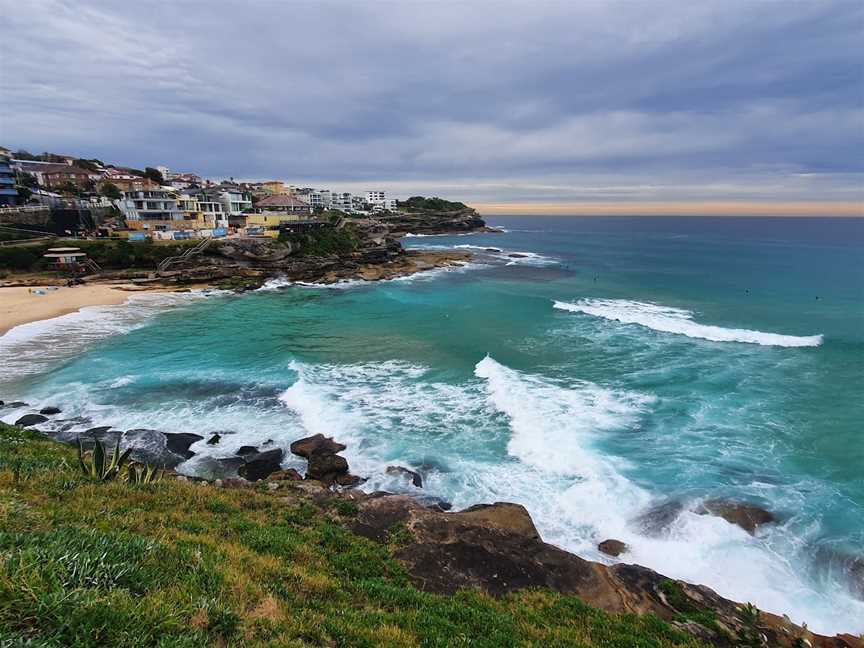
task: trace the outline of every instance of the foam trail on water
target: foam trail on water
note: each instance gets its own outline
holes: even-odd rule
[[[738,342],[770,346],[793,347],[818,347],[823,341],[823,335],[803,336],[796,336],[742,329],[729,328],[700,324],[693,321],[693,313],[687,310],[636,301],[613,299],[584,299],[574,303],[555,301],[554,308],[565,311],[582,313],[627,324],[635,324],[658,331],[718,342]]]

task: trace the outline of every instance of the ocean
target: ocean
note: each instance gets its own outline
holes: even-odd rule
[[[545,540],[593,560],[612,561],[595,547],[604,538],[622,539],[631,548],[620,560],[645,565],[671,577],[708,585],[724,596],[788,616],[818,632],[864,632],[864,602],[854,596],[848,568],[864,549],[864,219],[619,217],[492,217],[505,233],[405,238],[408,247],[473,249],[472,264],[379,283],[350,282],[326,288],[275,280],[252,294],[207,293],[137,296],[124,306],[86,309],[80,313],[17,328],[0,339],[0,398],[61,406],[66,426],[107,425],[224,435],[218,447],[197,443],[183,471],[207,473],[214,457],[231,455],[239,446],[272,440],[284,447],[297,438],[320,432],[347,444],[352,472],[370,477],[364,488],[421,494],[463,507],[479,502],[510,501],[526,505]],[[776,514],[780,522],[760,528],[754,536],[720,518],[696,514],[700,502],[714,497],[752,502]],[[639,521],[646,511],[671,502],[683,512],[663,528],[649,529]],[[425,477],[422,491],[384,470],[389,464],[418,468]],[[3,421],[12,422],[21,412],[0,409]],[[288,457],[286,465],[303,467],[303,460]]]

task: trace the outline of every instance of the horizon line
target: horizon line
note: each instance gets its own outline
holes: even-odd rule
[[[669,215],[698,216],[705,215],[738,217],[755,216],[820,217],[864,217],[864,201],[787,201],[765,202],[741,201],[683,201],[665,202],[661,201],[619,202],[495,202],[472,201],[466,204],[482,213],[504,215],[573,216],[660,216]]]

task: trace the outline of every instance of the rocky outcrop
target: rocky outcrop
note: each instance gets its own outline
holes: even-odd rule
[[[47,417],[40,414],[26,414],[15,421],[15,425],[23,427],[29,427],[40,424],[48,420]]]
[[[243,456],[244,462],[238,469],[239,476],[249,481],[258,481],[266,478],[277,471],[281,470],[281,461],[285,452],[280,448],[247,454]]]
[[[711,499],[703,502],[696,512],[705,515],[713,515],[724,519],[731,524],[737,525],[753,536],[759,527],[778,521],[776,516],[770,512],[757,506],[741,502],[717,499]]]
[[[654,614],[682,630],[718,647],[729,648],[740,645],[793,647],[803,645],[830,647],[862,648],[861,642],[853,637],[821,637],[793,624],[787,619],[727,600],[708,588],[670,579],[644,567],[622,564],[607,566],[585,560],[542,541],[524,508],[516,504],[498,503],[455,513],[441,513],[422,506],[411,497],[382,494],[357,495],[358,513],[352,526],[354,532],[379,542],[391,543],[398,537],[399,543],[393,554],[405,567],[415,585],[426,591],[450,594],[464,588],[478,588],[496,597],[523,588],[542,587],[577,596],[589,605],[614,613]]]
[[[291,443],[290,450],[295,455],[308,459],[315,453],[322,454],[335,454],[346,449],[345,445],[337,442],[330,438],[326,437],[322,434],[317,434],[312,436],[300,439]]]
[[[411,213],[400,212],[379,218],[393,234],[402,235],[409,233],[414,234],[433,234],[462,233],[487,230],[486,223],[474,209],[466,208],[461,210],[440,212],[430,211]]]
[[[61,413],[61,409],[57,407],[53,406],[48,406],[41,409],[39,413],[46,416],[55,415]]]
[[[629,550],[627,544],[617,539],[608,539],[598,543],[598,550],[603,553],[610,556],[617,557]]]
[[[166,439],[166,448],[173,453],[186,459],[191,458],[195,454],[188,449],[194,443],[203,439],[203,436],[192,433],[163,433]]]
[[[334,486],[352,487],[364,482],[362,478],[350,474],[347,460],[337,453],[344,450],[346,446],[320,434],[294,441],[290,447],[292,453],[307,459],[306,479],[318,481],[326,486]]]
[[[402,466],[388,466],[385,470],[386,474],[402,476],[408,478],[415,487],[422,488],[422,476],[418,473]]]

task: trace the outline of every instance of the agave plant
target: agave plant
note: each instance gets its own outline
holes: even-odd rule
[[[127,466],[126,476],[128,484],[145,485],[159,483],[163,476],[163,472],[154,466],[142,464],[132,463]]]
[[[118,440],[110,456],[106,453],[106,449],[100,441],[96,440],[92,453],[87,453],[79,436],[78,441],[78,455],[79,465],[84,475],[95,481],[103,482],[112,480],[120,474],[122,468],[127,461],[132,451],[131,447],[121,454],[120,449],[120,441]]]

